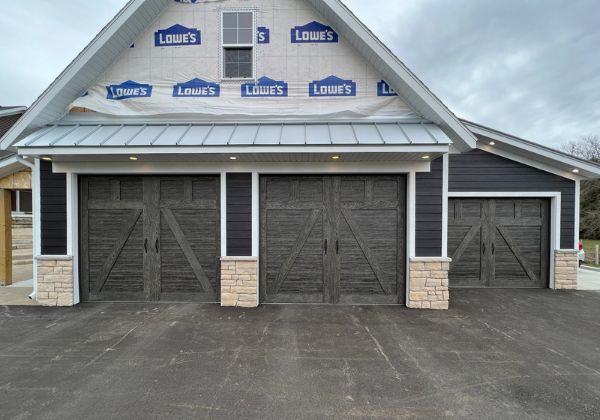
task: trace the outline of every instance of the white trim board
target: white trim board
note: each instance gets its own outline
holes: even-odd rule
[[[442,203],[442,257],[448,257],[448,204],[449,182],[449,155],[445,154],[443,157],[443,170]]]
[[[551,218],[550,227],[550,241],[549,288],[555,289],[555,280],[554,276],[555,268],[555,260],[554,255],[555,251],[561,249],[561,206],[562,194],[559,192],[507,192],[490,191],[486,192],[448,192],[448,198],[551,198],[550,209],[550,214]]]
[[[53,172],[59,172],[100,175],[109,174],[187,174],[191,173],[200,174],[218,174],[223,172],[240,173],[248,173],[257,172],[261,174],[306,174],[310,173],[331,174],[388,173],[430,172],[430,161],[368,162],[358,162],[354,163],[342,162],[284,163],[234,163],[230,162],[212,163],[182,161],[180,162],[53,162]]]

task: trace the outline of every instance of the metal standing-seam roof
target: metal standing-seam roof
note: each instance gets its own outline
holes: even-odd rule
[[[452,140],[436,125],[429,123],[372,123],[311,123],[210,124],[61,124],[51,125],[28,136],[16,145],[19,149],[33,148],[88,147],[155,147],[192,146],[196,147],[225,146],[333,145],[450,145]]]

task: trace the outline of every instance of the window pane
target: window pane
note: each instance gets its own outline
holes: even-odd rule
[[[16,206],[17,196],[16,191],[12,190],[10,191],[11,195],[11,209],[14,213],[17,209],[17,204]]]
[[[242,29],[252,29],[253,25],[253,14],[250,12],[243,12],[238,14],[238,27]]]
[[[240,63],[239,66],[239,73],[238,77],[241,78],[251,78],[252,76],[252,64],[250,63]]]
[[[252,44],[253,42],[253,30],[251,29],[240,29],[238,33],[238,43],[241,44]]]
[[[32,192],[30,191],[20,191],[20,211],[22,212],[31,213],[32,211]]]
[[[226,44],[237,44],[237,30],[235,29],[224,29],[223,32],[223,43]]]
[[[236,63],[226,63],[225,68],[225,77],[228,78],[238,78],[238,72],[239,74],[238,64]]]
[[[223,28],[237,28],[237,13],[224,13],[223,16]]]
[[[238,61],[240,62],[244,62],[249,63],[247,62],[252,62],[252,50],[248,48],[244,49],[238,49]]]
[[[253,61],[252,48],[224,48],[224,74],[226,78],[249,78],[253,77]]]

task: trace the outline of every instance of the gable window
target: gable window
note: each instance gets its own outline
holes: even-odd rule
[[[255,41],[254,18],[254,12],[250,11],[224,11],[222,14],[222,78],[235,80],[238,79],[254,79],[255,56],[254,45]]]

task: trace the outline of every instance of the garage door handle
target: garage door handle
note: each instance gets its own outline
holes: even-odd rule
[[[339,240],[336,240],[336,254],[339,254]]]
[[[496,254],[495,253],[495,243],[492,243],[492,255]]]
[[[484,256],[486,253],[486,246],[484,242],[483,247],[483,249],[482,250]]]
[[[324,242],[324,251],[326,255],[328,251],[328,242],[326,239]]]
[[[155,244],[155,249],[158,254],[159,251],[159,241],[160,240],[156,239]]]
[[[148,243],[148,239],[146,238],[144,242],[144,248],[146,254],[148,251],[147,247]]]

